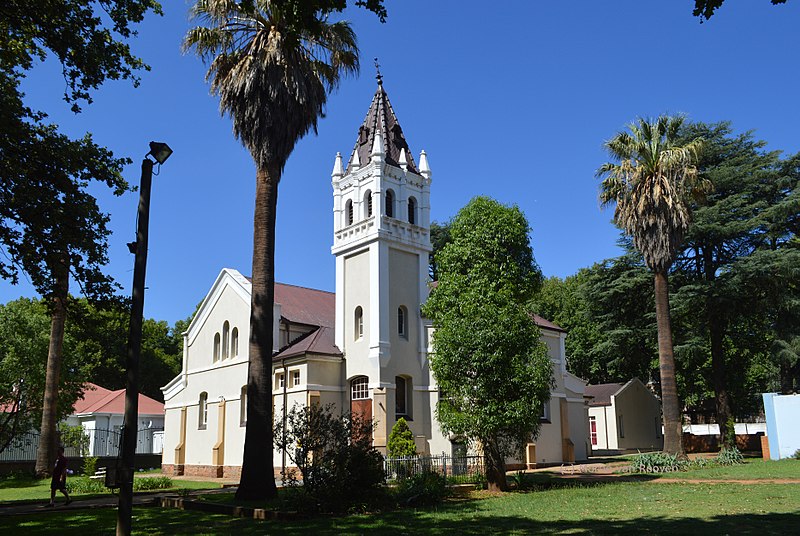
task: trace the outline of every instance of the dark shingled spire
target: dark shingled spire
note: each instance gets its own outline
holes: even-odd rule
[[[353,154],[357,151],[361,168],[371,161],[370,155],[374,141],[376,131],[380,129],[381,135],[384,142],[385,160],[388,164],[399,167],[401,151],[405,148],[406,154],[406,161],[408,170],[415,173],[419,173],[407,142],[384,89],[381,74],[378,70],[377,78],[378,86],[365,119],[359,130],[358,138],[345,173],[351,173]]]

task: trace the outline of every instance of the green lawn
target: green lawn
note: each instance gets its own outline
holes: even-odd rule
[[[484,492],[472,494],[468,499],[454,500],[434,509],[402,510],[381,514],[337,518],[327,517],[289,522],[264,522],[154,507],[135,509],[134,533],[143,535],[174,534],[276,534],[299,535],[384,533],[407,534],[463,534],[484,536],[488,534],[700,534],[787,534],[796,531],[800,518],[800,495],[796,484],[722,484],[636,483],[584,485],[526,493],[509,493],[494,497]],[[0,530],[34,535],[56,533],[60,536],[95,534],[114,534],[115,510],[104,509],[87,511],[57,511],[25,517],[0,517]]]
[[[716,479],[739,480],[780,479],[800,480],[800,460],[788,459],[773,461],[766,461],[759,459],[747,459],[744,464],[732,466],[724,466],[671,473],[660,475],[661,478],[680,479]]]
[[[37,480],[29,476],[13,476],[0,478],[0,505],[18,502],[50,500],[50,479]],[[217,488],[220,486],[212,482],[207,482],[180,480],[173,480],[173,489],[208,489]],[[72,498],[83,498],[103,496],[103,494],[86,494],[74,493]],[[136,478],[142,476],[147,477],[160,476],[153,474],[143,473]],[[63,495],[57,491],[57,500],[64,500]]]

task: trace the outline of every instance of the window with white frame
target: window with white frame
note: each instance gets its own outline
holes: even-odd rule
[[[226,320],[223,325],[222,334],[222,359],[227,359],[230,354],[229,350],[230,328],[230,323]]]
[[[300,370],[295,370],[291,372],[291,384],[289,384],[293,387],[296,387],[300,385],[301,375],[301,374]]]
[[[540,416],[540,421],[545,422],[549,423],[550,421],[550,401],[548,400],[544,402]]]
[[[364,400],[369,399],[369,395],[368,378],[364,376],[353,379],[351,382],[351,400]]]
[[[207,402],[208,396],[207,392],[202,392],[199,397],[198,410],[198,429],[204,430],[207,426],[208,414],[208,404]]]
[[[388,189],[385,194],[385,215],[389,217],[394,217],[394,194],[393,190]]]
[[[404,338],[408,339],[408,312],[405,306],[399,306],[397,315],[398,321],[398,335]]]
[[[397,376],[395,379],[395,384],[396,388],[395,393],[395,411],[396,417],[403,417],[407,420],[412,420],[411,416],[412,414],[411,408],[412,396],[412,383],[410,378],[402,376]]]
[[[409,197],[408,202],[408,222],[412,224],[416,224],[417,202],[414,197]]]
[[[357,306],[355,310],[354,317],[354,338],[359,339],[363,337],[364,329],[363,310],[361,306]]]
[[[589,420],[589,426],[591,445],[596,447],[598,443],[597,432],[597,428],[596,417],[590,415]]]
[[[240,426],[245,427],[247,420],[247,386],[243,386],[241,389],[240,398]]]
[[[238,328],[234,327],[231,333],[231,357],[238,357],[239,353],[239,335]]]
[[[346,225],[350,225],[354,223],[354,218],[353,205],[352,200],[347,200],[345,207],[345,211]]]
[[[373,212],[372,201],[372,194],[371,190],[367,190],[367,191],[364,197],[364,206],[365,208],[364,213],[367,218],[371,217]]]
[[[275,379],[277,389],[283,389],[285,385],[285,377],[284,373],[279,373],[277,374],[276,375],[276,381]]]
[[[221,345],[221,338],[219,333],[216,333],[214,338],[213,349],[213,361],[215,362],[219,361],[220,357]]]

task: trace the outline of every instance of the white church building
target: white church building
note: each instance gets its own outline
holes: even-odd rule
[[[332,174],[334,216],[332,253],[336,260],[335,293],[275,283],[274,325],[273,394],[275,421],[295,404],[331,403],[343,411],[356,411],[372,417],[377,422],[372,443],[384,453],[388,436],[397,419],[404,416],[414,434],[419,454],[450,454],[464,445],[441,431],[434,415],[439,392],[428,362],[433,325],[419,313],[432,283],[428,275],[431,171],[424,150],[416,163],[380,80],[347,166],[337,153]],[[162,389],[165,399],[164,473],[238,478],[245,434],[251,281],[234,269],[223,269],[198,309],[185,335],[182,372]],[[584,396],[585,382],[566,371],[565,330],[539,317],[536,318],[553,364],[555,386],[543,415],[540,435],[527,446],[524,460],[511,461],[518,467],[586,459],[588,448],[588,418]],[[291,464],[283,451],[272,451],[276,472]],[[273,447],[264,445],[265,456]]]

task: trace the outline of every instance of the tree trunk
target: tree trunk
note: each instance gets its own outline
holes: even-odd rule
[[[247,398],[247,420],[241,476],[236,498],[243,500],[261,500],[275,497],[277,493],[274,477],[273,460],[273,417],[272,380],[274,277],[275,228],[278,188],[281,172],[277,165],[258,169],[255,202],[250,329]]]
[[[56,427],[58,390],[62,361],[63,344],[66,316],[66,301],[68,296],[69,276],[69,268],[66,260],[61,260],[53,269],[53,275],[56,280],[55,289],[50,301],[51,327],[48,352],[42,417],[35,469],[37,476],[43,478],[50,475],[56,456]]]
[[[715,394],[716,418],[720,432],[720,446],[727,448],[735,447],[735,433],[728,429],[728,422],[732,417],[730,397],[727,389],[726,368],[724,345],[724,338],[725,328],[724,321],[713,312],[714,305],[710,303],[708,319],[711,349],[713,386]]]
[[[658,337],[659,365],[660,370],[662,405],[664,428],[664,452],[677,455],[681,458],[685,457],[682,440],[682,431],[681,412],[677,392],[669,307],[669,291],[666,273],[662,272],[655,272],[655,296]]]
[[[505,468],[505,461],[503,456],[494,440],[482,441],[488,490],[494,492],[501,492],[508,490]]]

